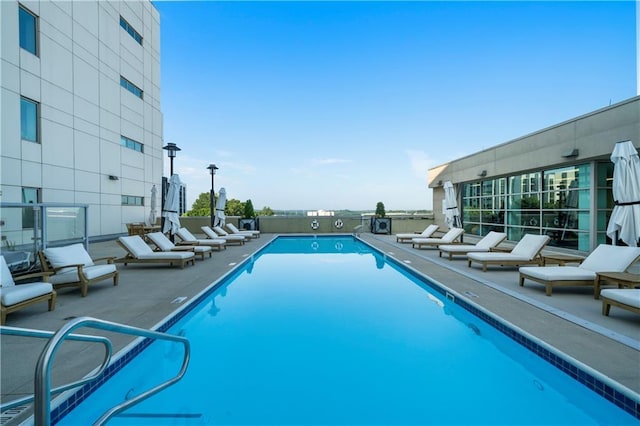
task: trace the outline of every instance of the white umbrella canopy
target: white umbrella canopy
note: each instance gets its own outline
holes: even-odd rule
[[[225,216],[225,210],[227,198],[226,195],[226,188],[220,188],[219,195],[216,202],[215,211],[215,217],[214,226],[224,226],[226,222],[225,221],[226,217]]]
[[[607,229],[607,235],[615,242],[620,239],[630,246],[637,247],[640,236],[640,158],[637,151],[631,141],[617,142],[611,156],[611,160],[614,164],[612,191],[615,205],[610,218]]]
[[[148,220],[148,225],[152,226],[156,223],[157,217],[157,189],[155,184],[154,184],[151,189],[150,208],[150,212]]]
[[[452,227],[461,228],[462,226],[459,210],[457,205],[457,201],[456,192],[451,181],[446,181],[444,184],[445,198],[443,203],[443,207],[445,210],[445,214],[446,222],[449,228],[454,228]]]
[[[181,181],[178,175],[174,173],[169,180],[169,184],[162,215],[165,219],[163,230],[164,233],[170,232],[172,235],[176,233],[180,227],[179,214],[179,201]]]

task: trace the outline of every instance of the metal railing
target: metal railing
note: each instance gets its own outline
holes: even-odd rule
[[[68,340],[91,342],[101,343],[104,344],[106,351],[104,359],[100,367],[97,372],[89,377],[55,388],[50,391],[51,395],[60,393],[67,390],[80,386],[93,380],[101,374],[108,365],[112,354],[112,348],[111,341],[105,337],[88,335],[70,334]],[[55,332],[51,331],[3,326],[0,329],[0,335],[8,335],[24,337],[44,338],[48,339],[54,336]],[[32,402],[34,399],[34,394],[4,403],[0,407],[0,412],[22,405]]]
[[[101,425],[105,423],[114,416],[128,408],[139,403],[180,380],[186,372],[190,357],[190,345],[188,339],[182,336],[178,336],[97,319],[89,317],[79,317],[67,323],[56,332],[8,327],[0,327],[0,334],[45,338],[49,339],[38,359],[35,371],[35,386],[34,395],[10,402],[2,406],[3,411],[34,400],[34,422],[38,425],[50,425],[51,395],[80,386],[95,380],[101,375],[110,364],[112,352],[112,345],[110,340],[104,337],[98,336],[71,334],[77,328],[90,328],[130,335],[157,340],[165,340],[183,344],[184,348],[184,357],[180,370],[175,377],[165,381],[145,392],[135,397],[121,403],[106,411],[94,424]],[[51,368],[55,356],[61,344],[67,340],[98,342],[104,344],[107,350],[103,361],[96,373],[75,382],[51,389]]]

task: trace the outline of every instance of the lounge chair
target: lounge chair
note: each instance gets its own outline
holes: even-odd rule
[[[640,256],[640,248],[635,247],[615,246],[601,244],[578,266],[555,266],[533,267],[520,267],[519,272],[519,285],[523,286],[526,278],[546,286],[546,296],[551,296],[553,286],[595,286],[598,272],[625,272]],[[594,289],[594,297],[598,299],[599,295]]]
[[[252,237],[250,238],[259,238],[260,234],[260,231],[256,230],[241,230],[231,223],[226,223],[225,226],[229,233],[233,234],[244,235],[248,235]]]
[[[234,244],[243,245],[248,238],[248,237],[240,235],[229,235],[228,232],[226,236],[222,236],[212,228],[208,226],[202,226],[201,228],[207,237],[213,239],[220,239],[224,240],[228,244]]]
[[[507,236],[506,233],[491,231],[474,245],[466,244],[442,245],[438,245],[439,255],[441,258],[443,253],[447,253],[450,261],[454,255],[466,255],[471,252],[489,252],[505,240]]]
[[[167,263],[171,265],[180,265],[181,269],[188,263],[195,264],[195,253],[191,252],[154,252],[149,245],[139,236],[136,235],[132,236],[127,236],[119,237],[117,242],[127,253],[124,257],[116,259],[114,261],[126,265],[130,263]]]
[[[602,314],[608,316],[612,305],[640,314],[640,289],[606,289],[601,292],[602,304]]]
[[[38,273],[28,274],[14,278],[11,273],[8,267],[4,256],[0,256],[0,325],[4,325],[6,321],[6,317],[8,313],[14,312],[38,302],[48,301],[48,310],[51,311],[55,310],[56,293],[51,283],[46,282],[50,273]],[[24,284],[15,285],[15,281],[19,281],[27,279],[33,279],[41,276],[43,281],[39,282],[32,282]]]
[[[424,246],[430,247],[434,247],[443,244],[450,244],[454,243],[457,239],[461,237],[464,232],[463,228],[456,228],[452,228],[445,234],[440,238],[418,238],[414,237],[412,240],[412,247],[420,249]]]
[[[180,240],[181,240],[179,244],[194,245],[198,245],[209,246],[213,248],[217,248],[220,252],[222,249],[226,249],[226,244],[229,242],[224,239],[216,237],[212,238],[199,239],[194,236],[190,231],[185,228],[180,228],[176,234]]]
[[[175,245],[166,235],[161,232],[153,232],[146,235],[149,240],[157,247],[159,251],[166,252],[174,252],[179,251],[186,252],[190,251],[200,256],[203,261],[207,253],[211,258],[213,249],[209,246],[195,245]]]
[[[396,241],[402,243],[406,242],[410,242],[414,238],[429,238],[439,229],[438,225],[431,224],[421,233],[417,232],[413,233],[404,233],[396,234]]]
[[[509,265],[517,266],[531,264],[540,264],[542,261],[540,254],[542,250],[550,240],[549,236],[541,235],[525,234],[523,238],[516,244],[510,252],[491,252],[467,253],[468,265],[470,268],[473,262],[480,263],[484,273],[487,269],[487,265],[491,264],[504,266]]]
[[[112,279],[114,287],[118,285],[119,274],[114,263],[115,257],[107,257],[92,259],[81,243],[78,243],[63,247],[48,248],[38,251],[42,271],[52,273],[49,280],[55,289],[67,287],[80,287],[82,297],[86,297],[89,285],[103,280]],[[102,261],[106,262],[106,264],[95,264]]]

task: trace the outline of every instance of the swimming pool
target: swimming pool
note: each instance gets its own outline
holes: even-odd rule
[[[634,417],[566,375],[513,339],[535,349],[555,364],[561,364],[585,381],[597,381],[597,387],[606,385],[505,326],[413,272],[352,237],[279,237],[220,281],[195,304],[161,328],[190,338],[193,354],[187,375],[179,383],[113,419],[110,424],[534,424],[638,424]],[[64,425],[90,424],[111,406],[151,387],[176,372],[182,359],[181,348],[170,343],[152,343],[65,417],[63,411],[76,404],[67,404],[52,411],[52,417]]]

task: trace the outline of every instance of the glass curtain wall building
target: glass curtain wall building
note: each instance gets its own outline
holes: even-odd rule
[[[461,184],[463,225],[466,233],[481,236],[491,231],[506,232],[509,240],[519,241],[524,234],[547,235],[551,238],[549,245],[583,251],[589,251],[592,222],[596,220],[597,226],[596,243],[610,243],[604,231],[613,207],[611,188],[613,163],[595,162],[517,174],[509,176],[482,180]],[[592,209],[592,200],[596,200],[596,208]],[[594,180],[596,184],[593,191],[591,184]]]
[[[636,148],[640,149],[640,95],[623,101],[513,140],[430,169],[428,176],[429,185],[433,190],[433,206],[440,206],[444,197],[444,182],[451,181],[456,189],[465,235],[483,236],[492,231],[506,232],[509,241],[518,242],[525,234],[548,235],[551,239],[549,246],[561,249],[590,252],[599,244],[612,242],[605,233],[614,204],[612,190],[614,166],[610,158],[616,142],[631,141]],[[445,228],[444,213],[435,208],[434,215],[436,223]]]

